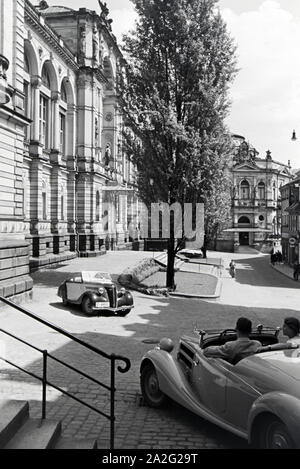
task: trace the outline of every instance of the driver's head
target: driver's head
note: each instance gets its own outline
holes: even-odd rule
[[[248,337],[251,332],[252,328],[252,321],[247,318],[242,317],[237,320],[236,327],[237,335],[240,337]]]

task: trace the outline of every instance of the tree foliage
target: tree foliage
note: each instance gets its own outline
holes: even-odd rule
[[[218,9],[218,0],[133,0],[138,16],[137,28],[124,38],[124,49],[127,61],[126,73],[121,75],[119,82],[123,111],[126,117],[125,146],[128,153],[138,170],[137,182],[141,198],[147,204],[160,201],[171,203],[205,202],[208,216],[210,212],[216,214],[220,205],[218,201],[223,190],[227,190],[227,182],[224,177],[224,167],[232,149],[231,139],[223,123],[229,109],[228,92],[229,86],[236,72],[235,47]]]

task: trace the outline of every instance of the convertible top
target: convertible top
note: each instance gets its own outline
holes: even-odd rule
[[[82,278],[83,282],[88,282],[103,284],[112,284],[112,279],[110,274],[106,272],[90,271],[83,271],[82,274]]]

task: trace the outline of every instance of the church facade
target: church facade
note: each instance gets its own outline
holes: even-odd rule
[[[125,62],[113,34],[106,4],[101,4],[101,13],[82,8],[77,11],[61,6],[49,7],[45,0],[34,6],[27,0],[0,1],[0,19],[1,23],[0,48],[0,267],[0,294],[7,297],[31,291],[30,270],[79,256],[99,255],[109,249],[131,248],[134,242],[128,227],[138,224],[139,203],[135,187],[135,169],[124,153],[122,140],[123,122],[117,91],[118,72]]]

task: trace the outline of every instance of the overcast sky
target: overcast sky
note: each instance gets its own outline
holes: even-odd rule
[[[220,0],[220,6],[229,30],[237,45],[238,60],[240,71],[231,89],[232,101],[231,112],[227,122],[231,132],[243,135],[254,145],[263,157],[268,149],[272,152],[273,159],[284,162],[290,159],[292,166],[300,169],[300,0]],[[120,41],[123,32],[133,27],[135,15],[131,0],[106,0],[113,23],[113,31]],[[83,7],[99,11],[98,0],[51,0],[47,2],[52,5],[58,4],[68,6],[75,9]],[[290,141],[294,127],[297,132],[299,140],[295,142]]]

